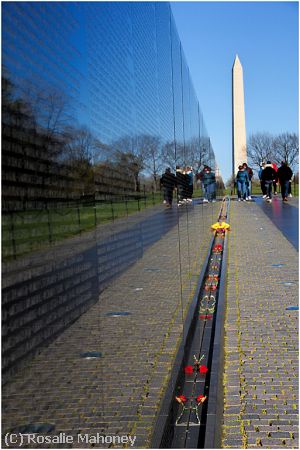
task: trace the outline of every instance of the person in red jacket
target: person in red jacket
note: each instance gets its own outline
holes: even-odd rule
[[[277,189],[278,179],[277,174],[278,168],[276,164],[277,163],[272,163],[272,166],[275,171],[276,175],[274,182],[273,180],[274,195],[277,195]]]

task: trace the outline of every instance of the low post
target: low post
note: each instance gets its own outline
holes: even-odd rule
[[[50,245],[52,242],[52,234],[51,223],[50,212],[48,208],[48,206],[46,206],[47,216],[48,233],[48,237]]]
[[[145,209],[147,207],[147,203],[146,194],[145,183],[143,186],[144,199],[144,203]]]
[[[13,212],[10,212],[10,219],[11,225],[10,229],[11,233],[11,238],[13,254],[13,258],[16,259],[16,247],[15,234],[14,225]]]
[[[77,206],[77,213],[78,225],[79,233],[81,236],[81,225],[80,216],[80,212],[79,203]]]
[[[113,201],[111,197],[111,201],[110,199],[111,203],[111,205],[112,217],[113,223],[115,218],[114,215]]]

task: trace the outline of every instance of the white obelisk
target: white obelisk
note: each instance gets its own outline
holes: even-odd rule
[[[233,148],[232,157],[232,166],[233,174],[236,175],[239,165],[245,162],[247,163],[246,134],[245,120],[244,97],[243,70],[242,66],[237,54],[232,69],[232,144]]]

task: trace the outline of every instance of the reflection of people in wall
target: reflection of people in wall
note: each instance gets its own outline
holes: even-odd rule
[[[177,187],[178,201],[178,205],[184,204],[185,203],[187,188],[187,176],[184,172],[180,167],[181,166],[176,166],[176,175]]]
[[[189,167],[189,165],[186,169],[186,175],[188,176],[187,181],[188,181],[187,192],[187,200],[188,202],[192,202],[193,190],[193,174],[192,167]]]
[[[215,202],[216,194],[216,179],[215,174],[209,166],[205,166],[203,170],[202,181],[204,189],[204,197],[203,202]]]
[[[174,174],[172,173],[170,168],[166,168],[165,172],[162,176],[160,180],[160,186],[163,187],[164,197],[164,202],[167,208],[171,207],[172,205],[174,188],[176,187],[176,178]]]

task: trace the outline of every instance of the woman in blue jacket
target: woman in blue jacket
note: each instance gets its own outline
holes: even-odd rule
[[[238,201],[242,201],[246,200],[246,186],[249,182],[249,178],[247,170],[241,165],[240,164],[237,174],[236,179],[237,185]]]

